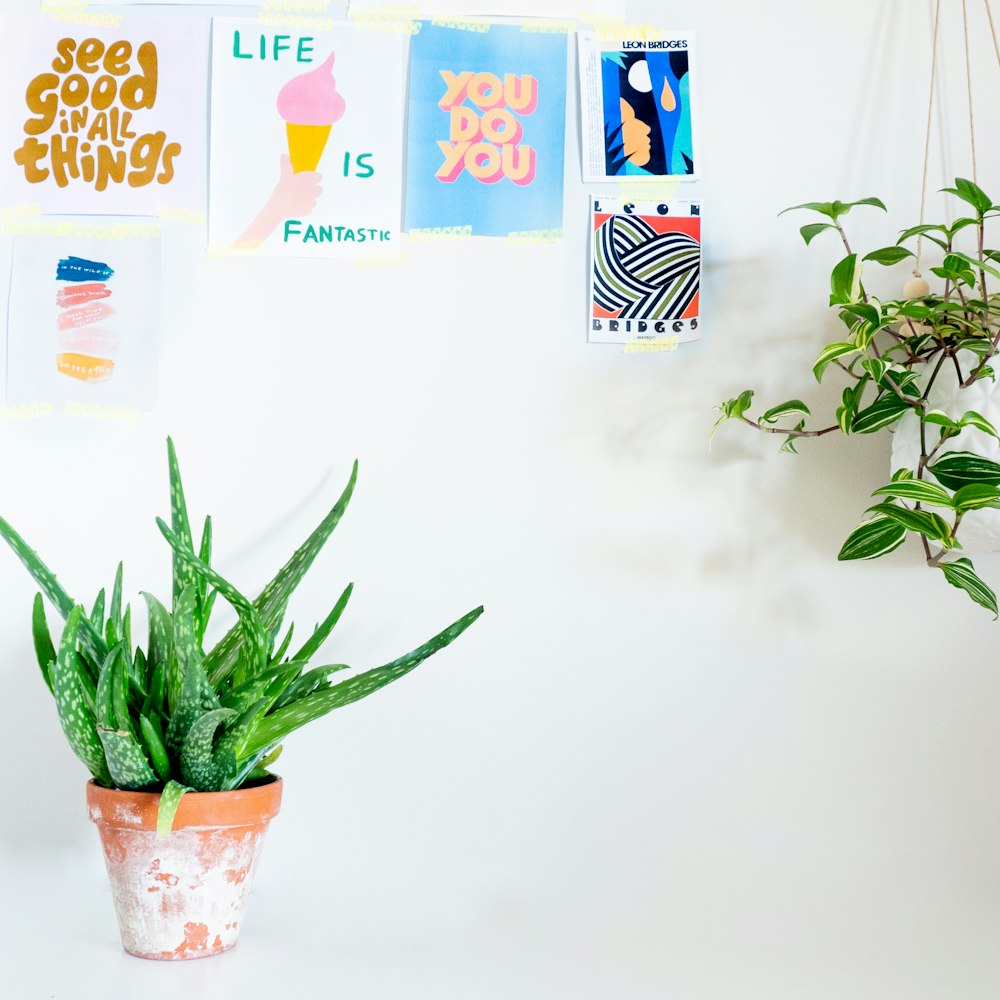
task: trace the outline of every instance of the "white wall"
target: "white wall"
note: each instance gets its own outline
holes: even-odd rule
[[[706,446],[715,403],[751,385],[773,402],[795,395],[830,404],[807,370],[836,327],[823,305],[836,248],[819,240],[807,252],[783,206],[814,198],[884,196],[892,211],[848,217],[859,243],[881,247],[917,216],[929,56],[929,4],[910,0],[648,2],[630,4],[629,19],[697,30],[705,237],[704,340],[670,355],[630,355],[585,343],[585,211],[574,116],[569,118],[565,239],[556,246],[514,246],[503,240],[415,247],[404,267],[369,270],[319,261],[201,260],[194,231],[171,232],[159,409],[134,430],[78,425],[0,426],[1,510],[88,600],[125,556],[128,588],[166,589],[169,559],[151,519],[167,510],[163,437],[175,435],[194,512],[215,514],[219,568],[252,591],[335,500],[355,455],[362,469],[354,504],[293,609],[306,630],[350,579],[357,592],[329,655],[366,667],[398,655],[481,601],[488,613],[464,638],[401,683],[290,738],[280,769],[287,783],[283,813],[273,825],[243,943],[230,957],[168,970],[120,957],[95,835],[83,817],[83,773],[66,748],[30,651],[31,582],[12,558],[0,553],[5,804],[0,813],[4,940],[11,945],[24,996],[97,996],[109,981],[153,995],[261,995],[271,987],[371,998],[604,998],[710,1000],[995,998],[1000,977],[997,624],[921,566],[913,548],[874,565],[838,565],[835,554],[887,469],[887,441],[821,440],[794,459],[732,426]],[[936,138],[931,187],[969,170],[957,0],[946,0],[947,155]],[[982,185],[1000,192],[995,121],[998,68],[981,26],[973,34]],[[46,937],[87,965],[88,986],[52,971]],[[1000,583],[1000,559],[978,560],[983,575]],[[884,276],[884,294],[901,286],[907,268]]]

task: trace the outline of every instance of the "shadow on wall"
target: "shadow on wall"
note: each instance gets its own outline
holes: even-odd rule
[[[792,397],[803,399],[815,415],[809,427],[830,425],[843,387],[832,369],[824,385],[816,384],[810,368],[823,345],[840,338],[838,318],[823,307],[824,283],[817,298],[812,274],[800,269],[795,278],[807,292],[788,288],[788,276],[773,260],[749,259],[706,266],[706,283],[726,291],[715,298],[703,339],[668,354],[610,358],[602,371],[590,371],[577,382],[564,408],[562,434],[577,498],[591,508],[576,519],[574,546],[593,567],[651,581],[682,577],[689,586],[738,591],[758,585],[785,594],[806,623],[811,596],[785,578],[811,563],[833,568],[842,542],[862,519],[872,491],[889,480],[889,439],[884,434],[846,440],[840,433],[801,442],[798,455],[777,453],[783,437],[762,434],[733,422],[723,425],[709,445],[717,404],[747,388],[757,389],[751,416]],[[584,483],[596,461],[607,470],[601,481]],[[775,303],[773,316],[762,312],[758,303]]]

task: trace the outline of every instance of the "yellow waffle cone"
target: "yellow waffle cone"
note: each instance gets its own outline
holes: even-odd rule
[[[286,123],[286,130],[290,160],[293,172],[316,171],[331,130],[331,125],[305,125]]]

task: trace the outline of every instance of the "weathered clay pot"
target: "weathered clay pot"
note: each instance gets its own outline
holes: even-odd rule
[[[165,841],[157,838],[156,825],[159,794],[106,789],[90,781],[86,787],[89,817],[99,828],[124,949],[137,957],[166,960],[200,958],[220,953],[235,946],[267,826],[280,807],[282,781],[279,777],[266,783],[229,792],[187,793],[180,802],[171,833]]]

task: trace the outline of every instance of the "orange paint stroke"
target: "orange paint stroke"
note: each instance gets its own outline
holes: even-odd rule
[[[61,307],[73,306],[99,299],[110,297],[112,293],[103,282],[94,282],[59,288],[56,297],[56,304]]]
[[[58,345],[60,353],[73,353],[104,357],[111,357],[116,353],[120,345],[120,339],[118,334],[112,330],[96,327],[86,327],[79,330],[70,330],[59,334]]]
[[[107,303],[97,301],[67,310],[60,314],[57,321],[59,330],[68,330],[88,325],[102,320],[115,314],[115,310]]]
[[[115,366],[113,360],[75,353],[61,353],[56,356],[57,369],[60,373],[87,383],[96,383],[109,380],[113,374]]]

